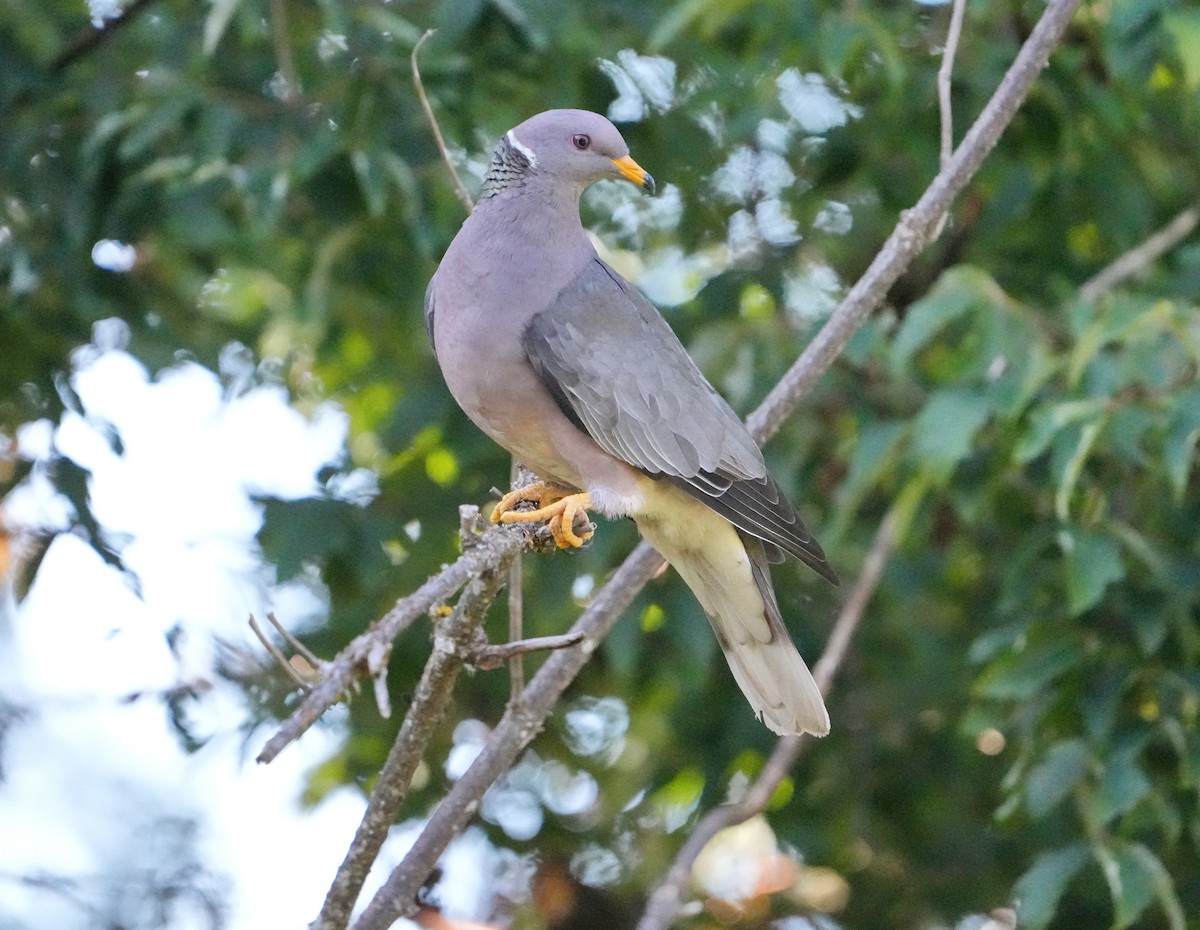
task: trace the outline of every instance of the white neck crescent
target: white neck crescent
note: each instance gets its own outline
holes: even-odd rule
[[[524,156],[529,162],[532,167],[536,167],[538,163],[535,153],[528,147],[518,140],[514,131],[511,130],[506,133],[506,138],[510,145]]]

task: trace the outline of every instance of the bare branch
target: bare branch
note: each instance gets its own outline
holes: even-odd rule
[[[438,122],[426,93],[418,64],[418,53],[423,44],[436,33],[436,29],[428,29],[414,45],[410,58],[413,80],[417,95],[432,131],[440,154],[453,180],[456,195],[470,213],[475,204],[449,156],[448,150]]]
[[[491,670],[515,658],[537,651],[548,651],[566,648],[579,644],[584,638],[582,634],[576,632],[564,634],[544,636],[512,641],[502,644],[490,644],[476,649],[469,657],[469,664],[482,670]]]
[[[950,161],[914,207],[905,213],[875,260],[815,339],[747,422],[760,442],[772,436],[817,380],[836,359],[855,332],[929,238],[938,221],[981,164],[1035,82],[1081,0],[1052,0],[996,91]],[[532,679],[518,704],[509,707],[475,761],[440,804],[404,860],[395,869],[355,924],[355,930],[382,930],[413,908],[414,896],[453,837],[469,823],[484,794],[540,730],[557,701],[620,614],[661,565],[661,558],[644,542],[633,551],[572,628],[585,636],[579,646],[553,653]]]
[[[434,646],[403,723],[369,799],[364,817],[346,856],[335,877],[321,912],[310,930],[344,930],[364,882],[408,793],[414,771],[449,706],[457,677],[468,660],[484,649],[482,625],[487,611],[506,579],[509,563],[519,555],[519,547],[506,550],[495,565],[483,570],[467,584],[451,616],[435,624]],[[478,508],[462,508],[473,512],[478,520]]]
[[[827,641],[825,649],[813,670],[814,678],[823,694],[828,694],[851,640],[880,581],[884,570],[897,543],[901,524],[906,522],[917,501],[901,500],[890,509],[881,523],[863,564],[854,588],[851,590]]]
[[[954,0],[940,67],[938,72],[937,81],[941,127],[940,168],[945,169],[952,156],[953,148],[952,77],[955,57],[964,19],[965,0]],[[932,234],[933,239],[939,238],[949,217],[949,212],[943,212]]]
[[[1093,303],[1103,294],[1125,280],[1140,273],[1189,235],[1200,221],[1200,208],[1193,206],[1184,210],[1167,224],[1136,247],[1123,254],[1082,285],[1079,292],[1080,299],[1087,303]]]
[[[776,789],[793,765],[807,741],[795,736],[780,738],[768,760],[740,801],[715,808],[699,821],[682,846],[663,880],[650,896],[636,930],[665,930],[676,918],[696,859],[707,844],[722,829],[742,823],[765,809]],[[897,504],[890,510],[881,523],[855,584],[841,611],[813,673],[822,693],[827,694],[852,638],[878,585],[885,567],[896,545],[901,519],[901,505]]]
[[[288,644],[315,669],[318,669],[325,663],[310,650],[279,621],[273,611],[269,611],[266,618]]]
[[[524,637],[523,608],[523,563],[518,559],[511,564],[507,590],[508,608],[508,636],[510,643],[519,641]],[[518,704],[525,685],[523,654],[514,652],[509,660],[510,704]],[[510,469],[510,489],[531,485],[537,478],[514,457]]]
[[[157,0],[133,0],[114,17],[107,20],[99,27],[92,26],[79,33],[49,64],[49,71],[54,72],[63,71],[77,60],[93,50],[120,28],[130,23]]]
[[[403,861],[395,869],[356,922],[354,930],[385,930],[398,916],[412,911],[414,897],[452,838],[462,831],[474,815],[484,793],[511,765],[539,731],[562,694],[625,609],[662,563],[661,557],[645,542],[639,544],[594,598],[570,632],[582,637],[578,646],[553,653],[532,678],[519,704],[510,706],[490,735],[480,754],[434,811],[426,826]]]
[[[280,98],[286,105],[300,100],[300,86],[289,38],[285,0],[270,0],[269,4],[272,39],[278,71],[282,82]]]
[[[265,634],[255,618],[251,613],[249,617],[249,625],[264,648],[295,684],[303,689],[307,690],[310,684],[296,669],[282,652]]]
[[[507,596],[508,601],[509,631],[510,642],[519,642],[523,634],[523,572],[521,560],[516,560],[511,564]],[[518,702],[525,686],[523,653],[514,652],[509,656],[510,702]]]
[[[993,95],[953,155],[948,165],[938,174],[914,207],[902,213],[898,224],[868,268],[811,343],[747,421],[752,433],[760,442],[772,437],[824,372],[830,367],[872,310],[884,299],[889,289],[928,242],[937,223],[991,151],[1044,68],[1081,0],[1051,0]]]
[[[399,600],[395,606],[368,629],[350,642],[326,668],[320,680],[259,753],[257,761],[267,763],[273,760],[284,748],[301,735],[367,671],[369,657],[379,644],[389,644],[415,620],[436,604],[446,600],[471,580],[529,544],[530,535],[521,527],[492,526],[478,535],[474,544],[456,561],[428,580],[410,595]]]
[[[940,166],[944,169],[949,162],[953,152],[953,123],[951,91],[951,81],[955,57],[964,19],[965,0],[954,0],[942,59],[937,78],[941,126]]]

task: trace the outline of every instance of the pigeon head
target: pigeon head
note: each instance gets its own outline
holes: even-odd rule
[[[572,109],[560,109],[543,112],[525,121],[507,133],[498,146],[485,181],[485,194],[494,194],[517,183],[541,177],[574,188],[579,192],[596,181],[607,179],[625,179],[653,193],[654,179],[630,157],[628,147],[616,127],[605,117],[588,111]]]

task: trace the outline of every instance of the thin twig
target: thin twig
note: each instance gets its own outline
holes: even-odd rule
[[[523,634],[523,563],[518,559],[512,562],[509,569],[510,575],[507,593],[509,622],[508,626],[510,642],[519,642]],[[510,703],[518,703],[525,687],[523,653],[514,652],[508,657],[510,688]]]
[[[508,636],[510,643],[519,641],[524,637],[523,606],[523,560],[517,559],[511,564],[509,582],[507,590],[508,608]],[[510,704],[515,705],[520,701],[525,685],[523,654],[514,653],[509,660]],[[510,486],[515,489],[537,479],[514,457],[510,469]]]
[[[368,801],[366,812],[345,858],[337,872],[320,914],[309,930],[344,930],[363,884],[408,793],[413,774],[429,742],[448,709],[456,680],[469,658],[479,654],[484,639],[483,620],[506,578],[509,561],[518,557],[519,550],[511,550],[496,565],[480,573],[468,583],[452,614],[435,625],[434,646],[399,732]],[[462,508],[473,512],[477,521],[478,509]]]
[[[1079,298],[1086,303],[1093,303],[1102,295],[1120,283],[1140,273],[1190,234],[1200,222],[1200,208],[1193,206],[1184,210],[1167,224],[1134,248],[1124,253],[1082,285],[1079,291]]]
[[[761,442],[774,435],[799,402],[837,358],[873,309],[878,305],[915,256],[929,243],[934,227],[989,154],[1046,65],[1081,0],[1051,0],[995,92],[943,170],[939,172],[914,207],[902,213],[898,223],[870,265],[803,353],[746,421],[753,436]]]
[[[941,129],[940,167],[944,169],[949,162],[953,152],[952,73],[964,17],[965,0],[954,0],[940,67],[937,76]],[[940,237],[950,213],[944,211],[932,234],[933,239]]]
[[[259,640],[261,644],[283,670],[297,685],[306,690],[311,686],[311,682],[305,680],[301,674],[295,669],[287,658],[282,652],[265,634],[255,618],[251,613],[249,617],[249,625]]]
[[[285,0],[270,0],[269,4],[272,39],[278,72],[282,80],[282,86],[279,98],[288,105],[300,99],[300,87],[289,37]]]
[[[651,894],[636,930],[665,930],[676,918],[696,859],[712,838],[723,829],[742,823],[765,809],[779,784],[791,769],[804,746],[811,742],[796,736],[787,736],[780,739],[760,772],[739,801],[717,807],[701,818],[684,843],[662,881]],[[828,694],[834,678],[898,540],[898,528],[903,521],[898,504],[890,510],[881,523],[863,564],[856,582],[839,614],[822,654],[812,672],[823,694]]]
[[[869,314],[883,300],[889,288],[926,243],[935,224],[976,171],[1036,81],[1081,0],[1051,0],[993,96],[944,170],[940,172],[914,208],[905,212],[878,256],[810,345],[748,421],[751,431],[761,441],[773,435],[819,378],[828,369]],[[585,664],[589,655],[663,561],[643,542],[632,552],[572,628],[586,636],[580,647],[554,652],[533,677],[518,706],[509,708],[490,735],[478,757],[437,807],[406,857],[394,870],[355,924],[355,930],[383,930],[412,908],[414,896],[449,843],[469,822],[488,787],[508,768],[538,732],[560,696]]]
[[[279,621],[273,611],[268,611],[267,619],[277,631],[292,648],[296,652],[300,654],[314,669],[319,669],[325,662],[317,656],[310,650]]]
[[[584,639],[582,633],[566,633],[511,641],[503,644],[490,644],[479,648],[473,652],[469,658],[470,664],[482,670],[490,670],[498,667],[506,662],[533,652],[558,650],[576,645]]]
[[[441,156],[453,180],[456,195],[469,212],[473,210],[474,202],[450,158],[446,144],[426,93],[418,64],[418,53],[423,44],[436,33],[436,29],[428,29],[414,45],[410,58],[413,80],[417,95],[432,131]]]
[[[918,499],[905,499],[892,506],[881,522],[871,546],[860,570],[859,576],[844,605],[826,643],[825,649],[813,669],[813,676],[823,694],[828,694],[851,640],[880,581],[884,570],[898,541],[902,526],[906,525]]]
[[[445,600],[482,572],[493,569],[500,561],[529,544],[530,536],[524,528],[508,526],[491,526],[478,536],[474,544],[453,563],[445,567],[411,594],[399,600],[393,608],[352,641],[327,665],[321,678],[296,709],[264,746],[256,759],[261,763],[269,763],[288,745],[300,736],[368,670],[369,656],[383,644],[389,644],[417,618],[428,612],[431,607]]]
[[[943,169],[948,163],[953,152],[953,124],[951,88],[953,67],[963,23],[965,7],[965,0],[954,0],[940,67],[938,73],[937,80],[941,125],[941,140],[940,165]]]
[[[121,10],[119,14],[107,20],[99,27],[91,26],[77,34],[52,60],[48,67],[51,72],[60,72],[97,47],[120,28],[130,23],[156,0],[134,0]]]

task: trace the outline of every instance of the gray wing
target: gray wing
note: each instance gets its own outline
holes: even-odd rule
[[[561,292],[549,307],[532,318],[523,338],[526,355],[562,410],[604,449],[652,477],[671,481],[714,509],[741,530],[763,541],[768,552],[777,562],[788,551],[836,584],[836,578],[819,546],[767,470],[762,455],[740,418],[708,382],[651,302],[598,258]]]
[[[434,299],[433,295],[434,279],[431,278],[430,282],[426,290],[424,300],[424,320],[430,345],[433,350],[435,361],[437,356],[434,332]]]

